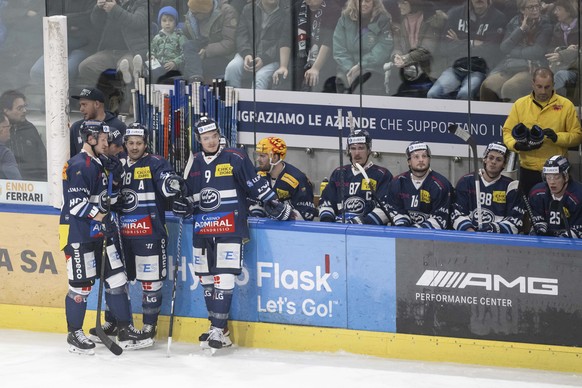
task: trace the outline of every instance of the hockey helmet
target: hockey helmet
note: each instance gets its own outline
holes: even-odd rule
[[[283,160],[285,157],[287,152],[287,148],[286,144],[284,140],[278,137],[268,137],[260,140],[256,145],[256,152],[259,153],[270,154],[268,155],[276,154],[280,155],[280,159]]]
[[[546,178],[546,174],[561,174],[565,179],[568,175],[570,164],[566,157],[559,155],[554,155],[547,160],[544,164],[542,172],[542,178],[545,182]]]
[[[106,133],[109,138],[110,133],[110,129],[108,125],[104,122],[96,120],[85,120],[81,125],[79,131],[81,138],[83,142],[87,143],[89,136],[93,136],[97,140],[99,133]]]
[[[361,129],[356,129],[350,133],[350,134],[347,138],[347,148],[349,149],[350,145],[355,144],[366,144],[369,150],[373,149],[372,148],[372,139],[368,131]]]
[[[147,144],[148,140],[148,131],[145,127],[145,126],[138,122],[134,122],[127,127],[124,137],[124,143],[127,142],[128,138],[131,136],[139,136],[143,138],[143,142]]]
[[[414,141],[408,145],[406,149],[406,154],[408,161],[411,157],[411,154],[416,151],[422,150],[426,150],[427,154],[429,158],[431,157],[431,153],[430,149],[426,143],[419,141]]]
[[[195,125],[193,129],[197,140],[199,140],[201,135],[208,132],[212,131],[216,131],[220,134],[220,129],[217,123],[213,120],[206,116],[203,116]]]
[[[508,151],[507,147],[501,142],[491,142],[486,148],[483,155],[483,159],[487,157],[490,151],[496,151],[503,155],[504,159],[507,159],[508,154],[507,156]]]

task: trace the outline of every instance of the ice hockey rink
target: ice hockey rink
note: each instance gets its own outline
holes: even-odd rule
[[[165,340],[157,342],[153,348],[125,352],[120,356],[115,356],[102,345],[98,345],[94,356],[82,356],[68,353],[65,335],[61,334],[8,330],[0,330],[0,387],[108,387],[241,387],[302,387],[365,387],[418,388],[431,387],[464,388],[497,387],[502,388],[582,386],[582,375],[521,369],[499,368],[443,363],[421,362],[385,359],[344,353],[321,353],[281,351],[234,347],[211,356],[194,344],[173,342],[171,349],[171,357],[167,357],[167,344]]]

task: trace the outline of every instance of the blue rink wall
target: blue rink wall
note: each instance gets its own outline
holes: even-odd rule
[[[280,222],[250,219],[251,239],[244,249],[244,271],[238,278],[231,316],[232,320],[357,330],[570,346],[582,346],[582,241],[541,237],[494,235],[490,234],[299,222]],[[176,299],[176,316],[203,318],[207,317],[201,287],[193,275],[192,238],[192,224],[185,222],[182,240],[182,256]],[[171,217],[167,222],[170,233],[169,254],[172,264],[176,250],[177,220]],[[164,287],[163,315],[169,314],[170,281]],[[140,300],[142,291],[135,284],[132,288],[132,300]],[[133,303],[135,312],[141,312],[137,303]],[[89,306],[95,308],[94,294]]]

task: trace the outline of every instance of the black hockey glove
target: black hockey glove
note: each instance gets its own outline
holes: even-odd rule
[[[117,157],[113,156],[108,157],[102,154],[99,158],[104,168],[107,172],[112,174],[114,184],[115,183],[120,183],[122,180],[123,171],[123,167],[120,161]]]
[[[548,233],[548,227],[547,223],[543,222],[539,222],[534,224],[531,233],[530,231],[530,235],[546,236]]]
[[[364,224],[363,220],[363,216],[355,216],[346,221],[346,223],[351,224],[357,224],[361,225]]]
[[[272,200],[265,203],[264,206],[266,212],[268,216],[272,219],[283,221],[291,219],[294,219],[292,208],[289,204],[285,202],[281,202],[277,200]]]
[[[410,217],[407,215],[403,216],[402,216],[394,220],[394,226],[410,227],[412,224]]]
[[[117,225],[114,219],[114,217],[113,213],[109,212],[104,217],[101,222],[102,222],[102,230],[104,235],[108,238],[115,238],[117,235]]]
[[[517,123],[512,130],[512,135],[514,139],[515,139],[517,143],[526,144],[527,144],[528,140],[529,129],[522,123]]]
[[[539,145],[533,146],[528,143],[529,144],[517,143],[514,146],[514,148],[518,151],[529,151],[541,148],[541,142]]]
[[[558,231],[555,235],[556,237],[567,238],[572,238],[572,232],[571,234],[570,230],[560,230],[562,231]]]
[[[531,150],[539,149],[542,145],[544,140],[544,132],[539,126],[535,125],[531,128],[529,136],[528,145],[529,145]]]
[[[558,137],[554,130],[550,128],[545,128],[543,131],[545,137],[548,137],[551,141],[555,143],[557,141]]]
[[[496,233],[500,233],[500,226],[496,223],[483,223],[479,229],[480,232]]]
[[[187,188],[186,181],[181,177],[177,175],[171,175],[166,179],[165,184],[166,191],[171,194],[182,196],[187,196]]]
[[[194,207],[192,203],[188,199],[184,197],[179,196],[174,198],[172,209],[173,213],[177,216],[187,218],[191,217],[194,211]]]

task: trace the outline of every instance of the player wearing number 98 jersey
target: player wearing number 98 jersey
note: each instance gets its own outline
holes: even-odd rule
[[[406,154],[408,159],[409,171],[405,172],[394,178],[390,185],[388,197],[382,199],[387,209],[395,226],[402,226],[433,229],[446,229],[448,225],[451,199],[451,184],[444,176],[430,169],[430,161],[431,155],[429,147],[425,143],[414,141],[407,147]]]

